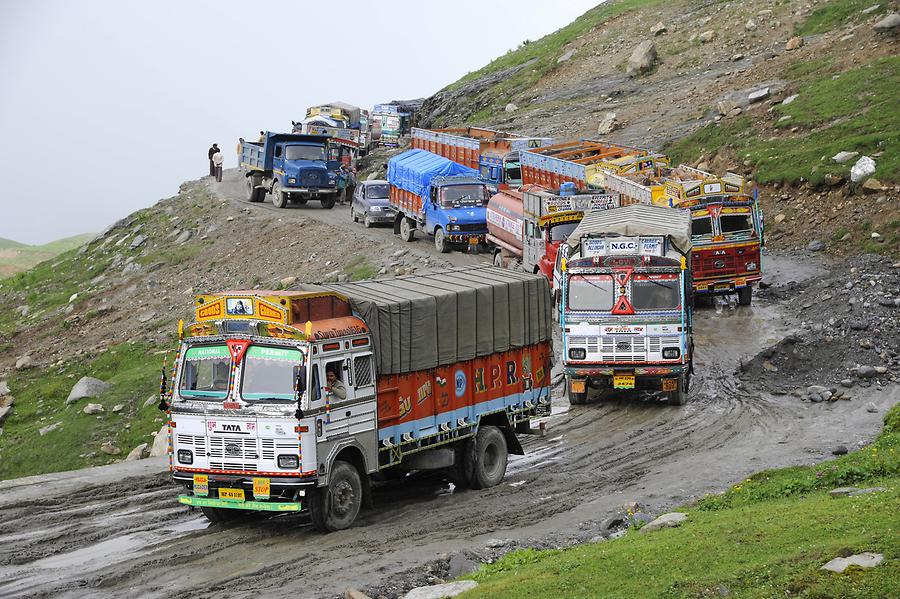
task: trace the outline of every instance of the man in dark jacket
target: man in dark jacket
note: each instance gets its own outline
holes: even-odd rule
[[[215,170],[215,166],[212,159],[214,154],[220,151],[218,147],[215,143],[208,149],[209,169],[209,175],[214,177],[216,173]]]

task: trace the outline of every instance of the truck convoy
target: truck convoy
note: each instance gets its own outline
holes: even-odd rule
[[[487,184],[475,170],[424,150],[413,149],[393,157],[388,161],[387,178],[390,185],[390,204],[395,212],[394,232],[407,242],[414,241],[416,229],[433,237],[436,249],[442,253],[450,252],[453,244],[466,244],[476,250],[484,242],[487,231],[485,207],[490,197]]]
[[[586,213],[618,207],[618,195],[579,193],[571,183],[566,183],[558,191],[551,191],[536,185],[526,185],[516,190],[504,190],[492,196],[486,208],[487,232],[486,240],[494,247],[493,262],[495,266],[508,267],[514,263],[527,272],[540,273],[547,277],[553,292],[553,272],[558,249],[578,224]]]
[[[522,183],[520,151],[549,145],[553,143],[552,138],[528,137],[477,127],[426,129],[412,128],[412,147],[429,151],[479,171],[484,178],[502,188],[519,187]]]
[[[364,503],[371,503],[370,480],[383,474],[441,468],[455,484],[479,490],[499,484],[505,476],[508,453],[524,453],[515,432],[529,427],[529,419],[550,412],[551,323],[546,278],[483,266],[382,280],[309,287],[301,291],[237,291],[197,296],[194,323],[179,329],[179,347],[170,381],[164,375],[160,406],[168,414],[170,465],[173,481],[186,489],[179,502],[200,508],[212,522],[226,521],[245,510],[309,513],[315,527],[324,532],[349,528]]]
[[[604,187],[634,201],[687,209],[692,217],[693,254],[691,267],[695,294],[699,297],[718,295],[737,294],[739,305],[751,305],[753,285],[761,280],[761,249],[763,238],[763,221],[756,191],[750,192],[748,182],[740,175],[729,173],[721,178],[704,171],[682,165],[676,168],[661,168],[643,173],[630,175],[610,173],[604,177]]]
[[[568,238],[561,263],[562,290],[560,323],[563,343],[563,366],[570,404],[582,404],[587,401],[589,388],[598,389],[602,395],[615,389],[662,391],[670,403],[680,405],[686,401],[692,369],[693,348],[691,298],[691,217],[689,211],[643,204],[633,205],[587,214]]]
[[[240,166],[245,170],[247,198],[250,202],[262,202],[268,192],[272,195],[273,206],[284,208],[293,201],[304,205],[310,199],[319,199],[323,208],[330,209],[335,205],[337,190],[336,174],[329,171],[326,164],[328,137],[321,136],[265,132],[261,142],[246,141],[242,142]]]

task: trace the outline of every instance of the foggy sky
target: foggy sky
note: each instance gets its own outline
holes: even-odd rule
[[[237,137],[253,138],[259,130],[289,130],[291,120],[303,119],[307,106],[341,100],[370,109],[374,103],[427,96],[522,42],[539,38],[574,20],[601,0],[540,1],[536,0],[455,0],[451,2],[396,0],[389,2],[194,2],[64,1],[26,2],[0,0],[0,140],[0,156],[5,176],[0,198],[0,236],[28,243],[42,243],[73,234],[99,231],[119,218],[177,192],[180,183],[208,173],[206,150],[215,141],[225,151],[225,168],[235,167]]]

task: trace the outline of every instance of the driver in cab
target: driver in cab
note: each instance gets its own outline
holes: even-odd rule
[[[328,368],[326,371],[326,375],[327,387],[331,394],[342,400],[347,398],[347,394],[346,387],[342,381],[338,379],[333,368]]]

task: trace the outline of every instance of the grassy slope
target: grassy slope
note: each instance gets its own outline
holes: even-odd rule
[[[16,248],[20,248],[29,247],[25,244],[4,238],[0,238],[0,249]]]
[[[8,275],[28,269],[42,262],[69,250],[76,248],[91,240],[96,234],[89,233],[61,239],[41,245],[32,246],[5,239],[0,239],[0,250],[8,250],[5,255],[0,255],[0,278],[4,273]]]
[[[631,532],[620,540],[589,544],[562,551],[522,551],[511,553],[473,575],[481,584],[464,598],[652,597],[690,598],[719,596],[723,586],[732,597],[781,597],[856,598],[900,596],[900,518],[896,509],[900,501],[900,406],[895,406],[885,418],[885,430],[871,446],[823,464],[761,472],[720,495],[708,496],[687,510],[689,520],[678,528],[643,534]],[[833,557],[865,551],[883,553],[886,562],[872,571],[849,570],[842,576],[818,569]],[[850,498],[832,498],[826,492],[833,487],[848,485],[884,487],[885,492]]]

